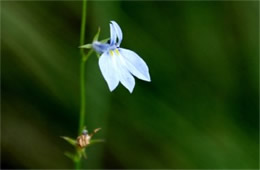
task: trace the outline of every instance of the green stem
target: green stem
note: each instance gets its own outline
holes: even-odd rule
[[[77,170],[81,169],[80,165],[80,161],[76,161],[75,164],[75,169]]]
[[[87,0],[83,0],[82,9],[82,13],[81,28],[80,41],[80,45],[84,45],[85,37],[86,22],[87,12]],[[82,58],[84,55],[84,49],[82,48],[80,50]]]
[[[85,124],[86,104],[85,106],[86,102],[86,98],[85,94],[86,96],[85,81],[85,66],[86,60],[85,62],[83,58],[81,59],[80,68],[80,92],[81,90],[80,95],[81,95],[80,98],[81,103],[80,106],[80,110],[79,127],[79,132],[77,133],[81,134]]]
[[[80,71],[80,102],[80,110],[79,127],[78,132],[80,135],[84,127],[85,123],[86,105],[86,96],[85,83],[85,67],[86,61],[89,55],[87,55],[84,53],[84,49],[81,48],[80,51],[81,56]],[[80,45],[84,45],[85,37],[86,22],[87,10],[87,0],[83,0],[82,9],[82,17],[81,26],[80,41]],[[80,169],[81,162],[80,158],[78,161],[75,161],[75,169]]]

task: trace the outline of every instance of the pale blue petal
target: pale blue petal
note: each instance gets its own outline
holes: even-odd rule
[[[122,48],[119,48],[119,53],[121,54],[125,61],[125,64],[127,68],[133,75],[142,80],[147,81],[151,81],[148,67],[147,65],[141,57],[134,52],[130,50]]]
[[[118,45],[119,47],[123,38],[123,35],[120,27],[115,21],[111,21],[112,24],[116,32],[116,33],[118,40]]]
[[[117,72],[119,77],[119,81],[128,89],[130,93],[132,93],[135,85],[135,81],[133,76],[131,74],[127,69],[124,64],[124,61],[123,61],[121,56],[116,55],[115,58],[117,65]]]
[[[101,43],[97,41],[95,41],[95,43],[94,41],[92,45],[94,49],[94,50],[98,52],[99,53],[103,53],[107,51],[110,47],[110,45],[109,44]]]
[[[116,43],[117,35],[116,31],[113,25],[111,23],[110,25],[110,45],[114,45]]]
[[[99,59],[99,65],[101,72],[109,87],[110,91],[112,91],[118,86],[119,82],[119,78],[118,73],[116,67],[116,63],[109,54],[109,52],[104,52]]]
[[[121,75],[120,78],[120,82],[128,89],[130,93],[132,93],[135,85],[135,81],[132,75],[127,71],[122,71],[120,75]]]

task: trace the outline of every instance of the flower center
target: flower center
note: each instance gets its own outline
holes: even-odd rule
[[[111,57],[112,56],[113,58],[114,53],[114,52],[115,51],[111,50],[109,52]]]
[[[117,55],[120,55],[119,51],[116,47],[115,51]]]
[[[113,50],[109,50],[110,57],[111,55],[113,58],[115,52],[119,57],[120,53],[119,50],[117,48]]]

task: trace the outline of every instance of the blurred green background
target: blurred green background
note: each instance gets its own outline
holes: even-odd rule
[[[116,20],[121,27],[124,35],[122,47],[136,51],[149,65],[152,83],[137,80],[133,95],[121,85],[111,94],[99,69],[97,56],[93,55],[88,62],[86,67],[87,93],[87,126],[90,131],[100,126],[102,130],[94,137],[107,140],[102,144],[97,144],[87,150],[89,159],[84,161],[84,168],[169,168],[192,169],[215,168],[239,169],[259,168],[259,123],[258,90],[259,38],[259,2],[197,1],[138,2],[122,1],[88,1],[86,39],[87,43],[91,41],[99,25],[101,29],[101,39],[109,37],[109,20]],[[72,162],[63,155],[63,151],[73,151],[72,147],[60,138],[60,136],[77,137],[79,110],[79,69],[80,57],[78,48],[79,44],[82,5],[80,1],[14,2],[3,1],[1,5],[1,81],[2,105],[1,124],[1,162],[2,168],[73,168]]]

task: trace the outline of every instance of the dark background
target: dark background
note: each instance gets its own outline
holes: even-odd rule
[[[92,55],[86,66],[87,126],[90,131],[98,127],[103,128],[94,138],[106,139],[106,143],[94,145],[87,150],[89,159],[84,161],[84,168],[190,168],[194,169],[213,168],[244,169],[259,168],[259,99],[258,79],[259,49],[259,1],[253,1],[186,1],[148,2],[112,1],[108,2],[90,1],[87,8],[87,18],[86,41],[91,41],[99,25],[101,29],[101,40],[109,37],[109,20],[115,20],[121,26],[124,36],[122,47],[136,51],[149,65],[152,83],[137,80],[133,94],[130,94],[121,84],[113,93],[109,92],[107,85],[99,70],[97,57]],[[60,138],[60,136],[77,137],[79,110],[79,69],[80,57],[78,48],[79,44],[81,17],[81,1],[17,2],[3,1],[1,5],[1,114],[1,168],[73,168],[72,162],[62,154],[66,151],[73,151],[72,147]]]

